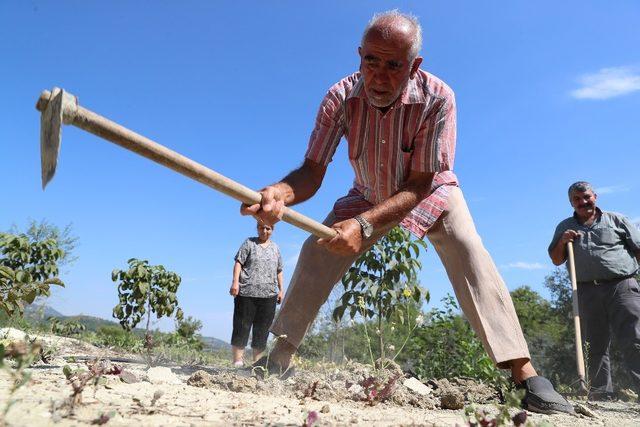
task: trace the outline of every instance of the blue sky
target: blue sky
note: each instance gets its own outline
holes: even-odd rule
[[[455,168],[480,233],[510,289],[527,284],[546,295],[541,282],[553,267],[545,252],[556,224],[572,212],[565,196],[569,183],[584,178],[598,187],[601,208],[621,212],[640,223],[638,195],[640,80],[640,5],[634,1],[599,2],[347,1],[302,2],[288,1],[166,1],[56,2],[0,1],[0,77],[5,101],[0,104],[0,229],[26,226],[28,219],[46,219],[61,226],[71,222],[80,240],[77,262],[63,275],[68,287],[55,292],[50,304],[65,314],[83,313],[109,318],[118,298],[109,274],[113,268],[123,268],[129,257],[145,258],[179,273],[184,279],[178,295],[185,312],[203,321],[205,334],[229,340],[231,328],[232,299],[228,296],[233,256],[244,238],[254,234],[254,221],[238,216],[238,203],[206,187],[75,128],[65,126],[57,174],[45,192],[40,189],[39,152],[39,114],[33,107],[41,90],[59,86],[78,96],[82,105],[255,189],[277,180],[301,162],[318,105],[329,86],[358,67],[356,52],[364,25],[374,12],[395,8],[418,15],[424,28],[423,67],[446,81],[456,92],[458,108],[458,145]],[[348,192],[353,176],[341,144],[318,195],[297,209],[321,221],[337,198]],[[423,257],[422,281],[436,304],[451,288],[437,256],[431,247]],[[285,261],[285,278],[289,277],[306,234],[284,223],[278,226],[273,239],[280,245]]]

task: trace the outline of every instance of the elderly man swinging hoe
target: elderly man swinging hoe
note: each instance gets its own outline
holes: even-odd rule
[[[393,11],[375,15],[365,29],[359,51],[360,69],[332,86],[321,103],[303,163],[280,181],[261,190],[262,204],[241,207],[241,214],[256,216],[268,223],[274,223],[281,217],[283,207],[300,203],[312,197],[321,185],[327,168],[341,139],[347,139],[349,160],[356,174],[353,186],[344,197],[337,200],[324,222],[337,231],[337,236],[330,240],[309,237],[304,244],[280,311],[271,328],[272,333],[287,338],[278,340],[268,359],[264,358],[255,363],[264,366],[268,362],[270,371],[286,371],[296,350],[333,287],[359,255],[367,250],[393,227],[399,224],[419,237],[429,239],[443,263],[463,311],[493,361],[501,368],[510,369],[514,381],[527,391],[523,404],[529,410],[541,412],[573,412],[573,407],[555,391],[551,383],[536,373],[508,290],[478,235],[453,169],[456,140],[456,106],[453,92],[443,81],[420,68],[422,35],[420,24],[414,17]]]

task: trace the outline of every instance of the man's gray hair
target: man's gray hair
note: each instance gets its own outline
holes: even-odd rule
[[[402,13],[396,9],[375,14],[374,15],[366,26],[362,36],[361,45],[363,45],[366,37],[371,29],[375,27],[381,27],[383,37],[385,38],[389,37],[390,28],[392,23],[402,20],[410,24],[413,28],[415,33],[409,54],[410,61],[413,61],[420,53],[422,46],[422,29],[417,17],[411,14]]]
[[[568,195],[570,199],[572,195],[572,194],[576,192],[581,192],[592,191],[593,193],[593,188],[591,184],[589,182],[583,181],[579,181],[574,183],[570,186],[568,190]]]

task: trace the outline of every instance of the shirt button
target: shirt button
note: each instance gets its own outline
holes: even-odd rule
[[[381,141],[382,144],[385,144],[386,142],[383,138]]]

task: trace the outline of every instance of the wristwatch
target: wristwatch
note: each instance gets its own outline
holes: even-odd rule
[[[360,225],[361,227],[362,236],[366,239],[370,238],[372,236],[373,232],[373,225],[361,216],[359,215],[354,218]]]

